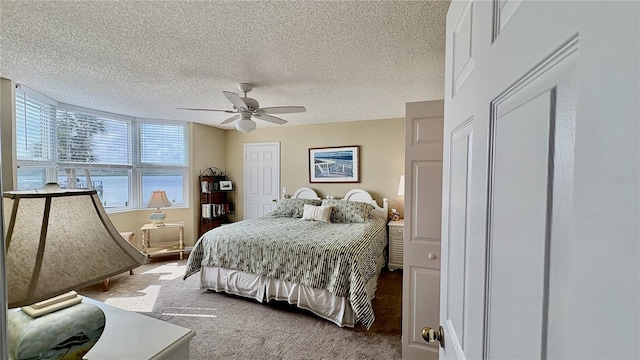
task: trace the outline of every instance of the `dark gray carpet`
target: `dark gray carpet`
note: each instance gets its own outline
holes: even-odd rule
[[[109,291],[103,292],[100,284],[80,290],[81,294],[127,310],[134,311],[194,330],[196,334],[190,345],[191,359],[397,359],[401,358],[401,310],[402,272],[383,271],[374,300],[375,322],[370,331],[361,326],[354,328],[341,328],[332,323],[285,303],[271,301],[267,304],[223,294],[199,290],[199,273],[182,281],[186,260],[166,258],[154,258],[152,262],[134,270],[134,275],[122,274],[111,279]]]

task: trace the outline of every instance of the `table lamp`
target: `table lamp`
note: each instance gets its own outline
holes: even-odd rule
[[[397,196],[403,198],[405,194],[405,176],[401,174],[400,179],[400,180],[398,185]],[[396,209],[392,209],[391,212],[391,219],[395,221],[399,220],[400,218],[400,214]]]
[[[166,213],[159,208],[169,207],[172,205],[167,196],[165,191],[161,190],[152,191],[152,192],[147,205],[147,208],[156,208],[156,210],[150,214],[150,220],[155,226],[159,227],[164,225],[164,221],[166,218]]]
[[[397,196],[404,196],[405,194],[405,176],[403,175],[401,175],[398,187]]]
[[[45,190],[3,192],[3,210],[5,226],[6,268],[8,307],[7,325],[9,359],[80,359],[98,340],[104,329],[105,317],[101,308],[83,301],[72,289],[78,289],[100,282],[104,279],[137,267],[144,262],[144,255],[122,238],[108,217],[95,190],[60,190],[58,186],[48,184]]]

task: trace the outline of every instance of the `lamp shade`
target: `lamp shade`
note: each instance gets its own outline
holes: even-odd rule
[[[404,196],[405,194],[405,176],[403,175],[401,175],[398,187],[397,195],[400,196]]]
[[[172,204],[168,198],[166,192],[162,190],[156,190],[151,193],[148,204],[147,203],[147,208],[161,208],[168,207],[172,206]]]
[[[156,226],[163,226],[166,218],[166,213],[159,209],[161,208],[168,207],[172,205],[167,196],[165,191],[160,190],[156,190],[151,193],[147,207],[150,208],[156,208],[156,211],[150,214],[150,221]]]
[[[28,305],[76,289],[88,286],[141,265],[144,261],[144,255],[122,238],[108,217],[95,190],[58,190],[48,191],[36,190],[28,191],[4,192],[3,197],[3,211],[6,228],[6,269],[8,300],[8,308]]]

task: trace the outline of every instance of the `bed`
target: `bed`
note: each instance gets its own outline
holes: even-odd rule
[[[375,294],[378,276],[385,263],[384,250],[387,244],[386,226],[388,215],[388,200],[383,198],[383,207],[379,206],[368,192],[358,189],[351,190],[341,200],[331,199],[321,200],[313,189],[304,187],[297,190],[291,198],[281,200],[274,211],[262,217],[241,221],[212,229],[200,237],[189,256],[184,279],[200,271],[201,288],[251,298],[260,302],[273,300],[284,301],[309,311],[342,327],[353,327],[359,322],[368,329],[375,319],[371,302]]]

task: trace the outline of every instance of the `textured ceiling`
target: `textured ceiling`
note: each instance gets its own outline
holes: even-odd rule
[[[259,101],[262,107],[296,105],[306,106],[307,113],[281,115],[291,125],[404,117],[405,102],[444,98],[444,23],[449,1],[384,1],[380,2],[342,1],[248,2],[230,1],[16,1],[0,0],[0,76],[25,85],[61,102],[135,117],[193,121],[233,129],[233,125],[217,125],[230,114],[176,110],[177,107],[233,109],[221,91],[226,90],[238,93],[237,84],[244,81],[255,85],[255,89],[247,95]],[[258,127],[275,126],[258,120]]]

